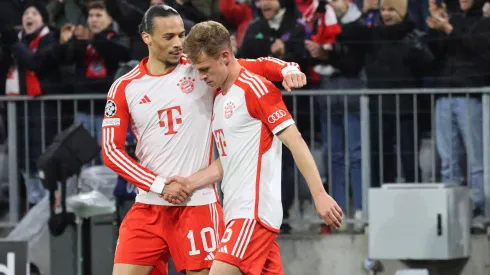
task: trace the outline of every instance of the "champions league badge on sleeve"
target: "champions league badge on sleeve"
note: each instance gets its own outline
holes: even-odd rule
[[[107,117],[111,117],[114,116],[117,110],[117,107],[114,101],[110,100],[108,100],[106,105],[105,108],[105,114]]]

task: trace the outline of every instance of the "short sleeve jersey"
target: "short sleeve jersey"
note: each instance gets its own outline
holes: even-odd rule
[[[230,89],[226,94],[219,92],[215,99],[212,127],[216,145],[219,153],[224,173],[222,184],[225,218],[226,222],[239,218],[254,218],[264,226],[274,231],[278,231],[282,222],[281,187],[281,170],[282,142],[275,136],[294,122],[284,103],[281,93],[271,82],[242,68],[239,76]]]

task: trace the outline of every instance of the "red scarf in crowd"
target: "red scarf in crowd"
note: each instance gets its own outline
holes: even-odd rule
[[[20,95],[20,84],[19,73],[17,65],[14,63],[9,69],[6,81],[6,95]],[[36,74],[32,71],[26,69],[26,74],[25,78],[26,84],[26,89],[27,95],[32,96],[38,96],[42,94],[40,82]],[[37,52],[40,40],[47,34],[49,33],[49,27],[43,27],[39,34],[31,41],[28,47],[33,53]],[[22,34],[19,32],[19,39],[22,39]]]
[[[107,75],[107,69],[103,59],[92,45],[88,45],[86,51],[85,59],[86,71],[86,77],[90,79],[104,79]],[[112,32],[108,32],[106,36],[107,39],[110,39],[115,34]]]

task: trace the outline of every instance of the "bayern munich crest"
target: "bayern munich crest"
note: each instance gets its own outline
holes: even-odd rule
[[[182,92],[186,94],[192,93],[191,92],[194,90],[195,84],[194,85],[195,79],[191,77],[185,77],[181,79],[177,85],[178,86],[179,86]]]
[[[225,111],[224,115],[226,119],[228,119],[232,117],[235,106],[234,103],[230,101],[231,102],[227,102],[224,109]]]

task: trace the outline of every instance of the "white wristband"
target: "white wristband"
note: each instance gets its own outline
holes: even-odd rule
[[[295,66],[289,65],[285,67],[281,70],[281,72],[283,76],[284,77],[288,72],[292,71],[296,71],[300,72],[299,68]]]
[[[165,179],[159,176],[158,175],[150,187],[150,191],[159,194],[161,194],[164,188],[165,184]]]

